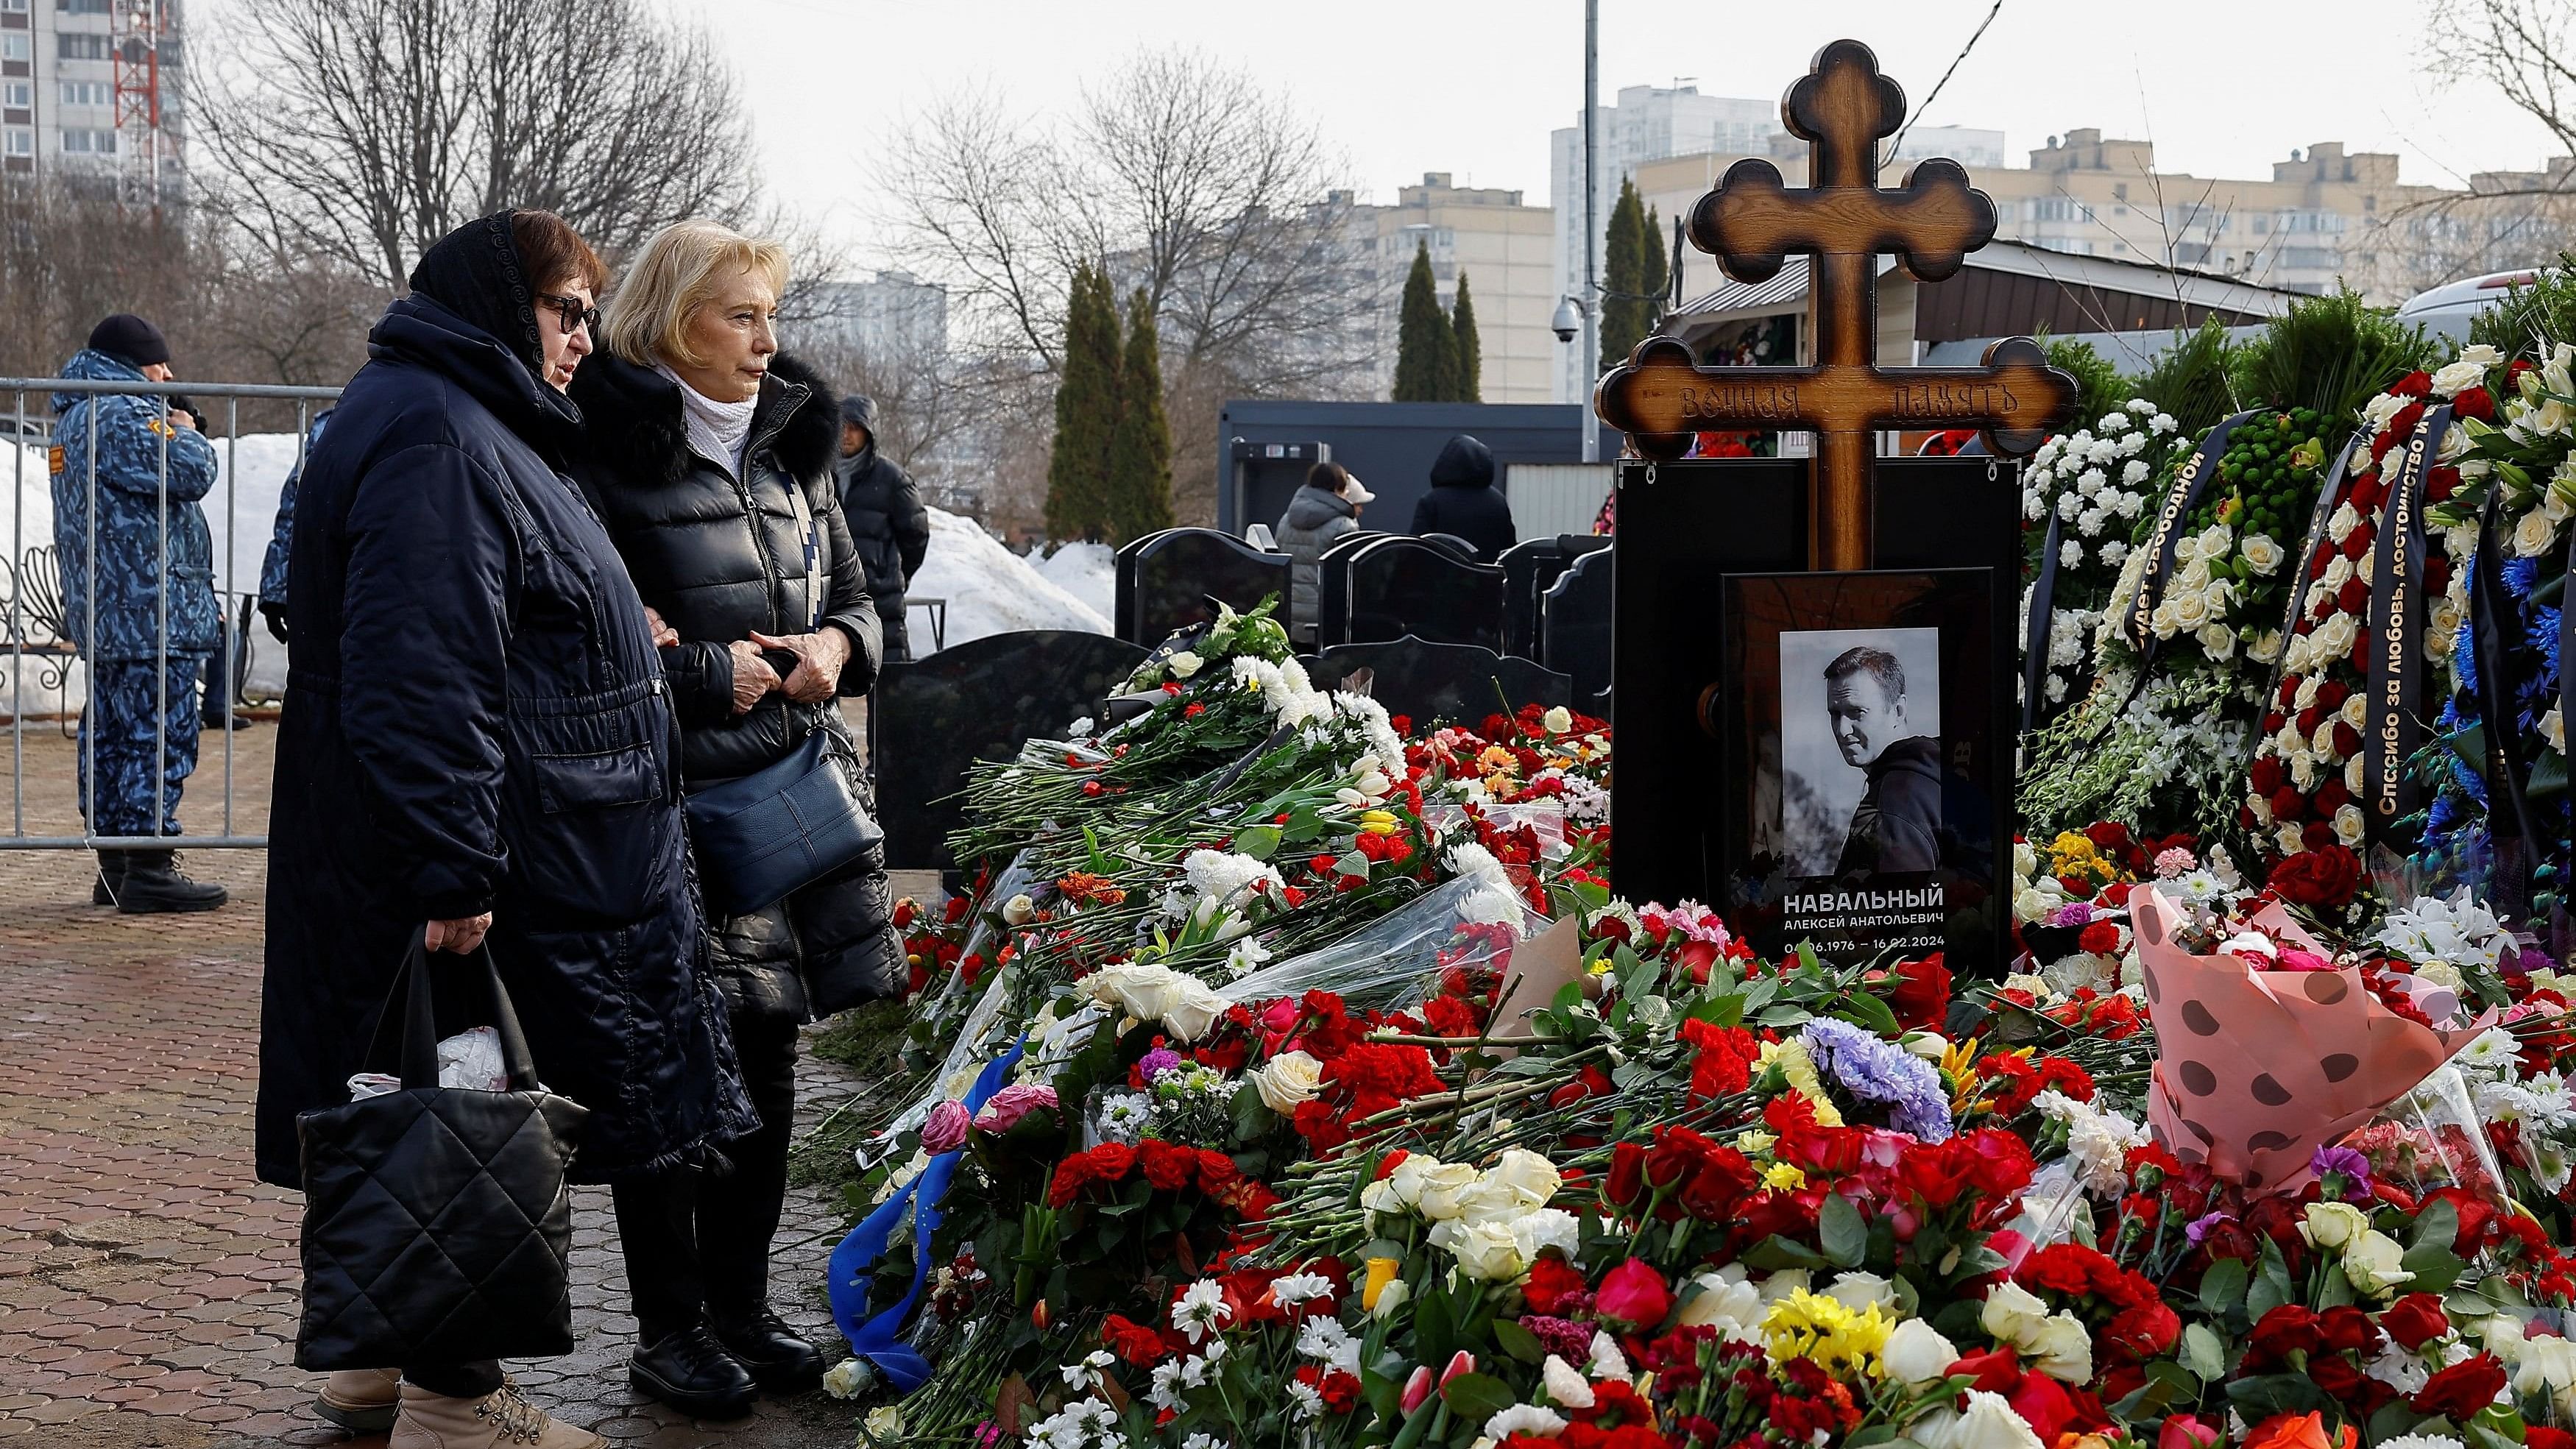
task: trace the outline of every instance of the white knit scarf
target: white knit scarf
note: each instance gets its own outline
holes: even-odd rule
[[[686,433],[693,448],[709,460],[722,462],[740,476],[744,453],[758,400],[756,396],[737,403],[717,401],[697,391],[667,366],[656,363],[656,371],[679,387]]]

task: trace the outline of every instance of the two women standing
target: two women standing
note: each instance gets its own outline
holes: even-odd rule
[[[778,251],[690,223],[653,242],[616,305],[624,358],[592,355],[605,269],[577,233],[552,213],[516,210],[473,222],[433,246],[385,317],[303,475],[290,553],[292,662],[275,781],[258,1142],[262,1180],[301,1186],[296,1114],[342,1102],[410,936],[458,953],[489,939],[546,1084],[590,1109],[575,1179],[613,1183],[643,1335],[631,1372],[637,1387],[702,1414],[747,1408],[754,1378],[785,1388],[820,1374],[820,1357],[768,1312],[765,1261],[783,1187],[797,1021],[889,989],[900,977],[879,859],[807,887],[771,911],[731,922],[702,920],[680,808],[683,788],[758,769],[834,718],[831,699],[873,681],[878,631],[831,492],[832,399],[773,365]],[[338,1422],[393,1430],[393,1449],[482,1449],[498,1441],[570,1449],[600,1441],[552,1422],[484,1362],[333,1375],[321,1408]],[[596,368],[611,372],[592,419],[565,391]]]

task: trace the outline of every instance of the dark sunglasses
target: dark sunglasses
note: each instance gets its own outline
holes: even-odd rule
[[[568,336],[586,327],[595,334],[602,316],[596,306],[587,306],[574,297],[555,294],[537,293],[534,300],[555,310],[562,333]]]

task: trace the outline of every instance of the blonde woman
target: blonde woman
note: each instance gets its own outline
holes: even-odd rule
[[[754,773],[788,755],[815,729],[844,731],[835,696],[865,693],[881,661],[881,631],[836,493],[833,466],[841,429],[838,404],[816,376],[777,353],[776,316],[789,265],[784,248],[704,220],[672,225],[647,243],[607,306],[604,347],[572,380],[585,427],[571,470],[608,529],[644,601],[664,623],[660,653],[682,724],[682,771],[689,790]],[[758,912],[708,921],[712,956],[761,1130],[728,1146],[734,1171],[620,1184],[615,1198],[640,1334],[629,1377],[640,1391],[700,1416],[725,1417],[747,1410],[756,1386],[784,1393],[819,1383],[823,1359],[768,1307],[768,1254],[783,1199],[799,1024],[897,990],[904,977],[880,850]]]

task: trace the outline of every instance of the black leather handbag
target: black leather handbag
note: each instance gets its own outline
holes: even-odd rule
[[[301,1248],[306,1281],[295,1363],[312,1372],[560,1355],[573,1348],[567,1269],[571,1201],[566,1174],[589,1110],[540,1086],[520,1025],[488,949],[457,960],[457,970],[478,972],[509,1075],[509,1090],[493,1092],[440,1086],[430,970],[421,936],[416,935],[382,1011],[364,1066],[381,1070],[399,1039],[400,1090],[302,1114],[297,1118],[306,1198]]]
[[[882,842],[883,833],[867,812],[859,794],[858,764],[837,732],[819,725],[782,759],[752,774],[690,792],[685,800],[692,852],[708,904],[717,916],[735,916],[766,907],[797,889],[846,866]]]

